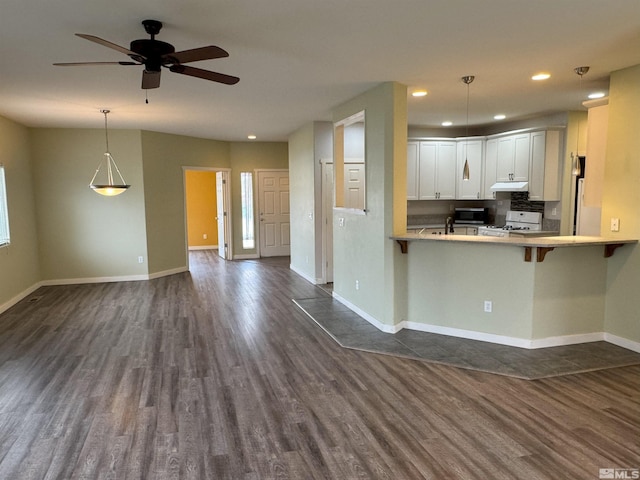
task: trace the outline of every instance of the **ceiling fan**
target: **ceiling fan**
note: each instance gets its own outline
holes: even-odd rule
[[[176,52],[173,45],[154,39],[162,27],[162,22],[155,20],[145,20],[141,23],[151,38],[131,41],[129,49],[92,35],[75,33],[80,37],[128,55],[133,61],[105,62],[87,62],[53,63],[57,66],[110,65],[144,65],[141,89],[157,89],[160,85],[161,67],[165,67],[172,72],[230,85],[237,84],[240,78],[220,73],[183,65],[191,62],[228,57],[228,52],[218,46],[208,46]]]

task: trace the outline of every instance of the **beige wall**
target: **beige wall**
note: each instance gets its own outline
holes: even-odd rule
[[[29,129],[0,116],[0,164],[4,164],[7,189],[7,198],[11,239],[11,245],[0,248],[0,312],[4,310],[3,306],[22,293],[35,285],[40,279],[40,272],[34,192],[32,175],[30,149],[30,133]]]
[[[640,238],[640,154],[640,65],[611,73],[609,108],[609,118],[604,176],[601,231],[604,235]],[[621,247],[609,261],[608,266],[605,328],[609,333],[640,343],[640,246]],[[620,218],[620,229],[618,233],[610,232],[610,221],[611,217]]]
[[[31,145],[42,280],[50,281],[123,277],[147,274],[147,252],[145,234],[144,190],[142,173],[140,131],[109,130],[109,142],[110,150],[125,179],[132,187],[117,197],[104,197],[93,192],[88,185],[105,151],[104,129],[31,129]],[[143,263],[138,262],[138,256],[143,256]]]
[[[406,86],[389,82],[378,86],[334,109],[332,121],[337,122],[365,110],[366,178],[366,215],[344,209],[334,209],[334,293],[369,316],[385,325],[393,325],[403,318],[406,310],[404,295],[406,274],[402,267],[404,260],[389,237],[403,221],[406,227],[406,173],[406,147],[407,137],[406,104]],[[394,178],[395,168],[403,180],[397,182]],[[344,225],[340,227],[340,218],[344,218]]]

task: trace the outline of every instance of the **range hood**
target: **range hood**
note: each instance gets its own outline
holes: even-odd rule
[[[498,182],[490,187],[490,190],[496,192],[524,192],[528,191],[528,182]]]

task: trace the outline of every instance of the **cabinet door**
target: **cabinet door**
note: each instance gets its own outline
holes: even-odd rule
[[[407,200],[418,200],[419,174],[418,162],[419,148],[418,142],[409,142],[407,148]]]
[[[438,142],[437,149],[436,180],[437,199],[456,199],[456,142]]]
[[[484,199],[496,199],[496,192],[491,191],[491,186],[495,184],[497,180],[497,157],[498,153],[497,149],[498,145],[498,140],[494,138],[486,141],[485,148],[485,158],[484,181]]]
[[[530,133],[516,135],[514,138],[514,163],[512,181],[528,181],[529,175],[530,153]]]
[[[511,136],[498,138],[497,151],[496,176],[497,182],[507,182],[512,181],[512,176],[514,168],[515,148],[515,138]]]
[[[484,140],[460,140],[457,144],[457,184],[456,199],[481,199],[481,189],[483,184],[482,169],[483,150]],[[465,160],[468,161],[470,175],[469,181],[462,178]]]
[[[420,142],[419,147],[419,162],[418,173],[419,177],[418,198],[421,200],[431,200],[436,199],[436,174],[437,152],[437,142]]]
[[[546,144],[546,132],[534,132],[531,136],[531,158],[529,184],[529,200],[543,200],[544,196],[544,168]]]

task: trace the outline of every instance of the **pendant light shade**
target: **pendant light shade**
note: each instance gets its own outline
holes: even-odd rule
[[[576,150],[575,155],[571,152],[572,168],[572,175],[578,177],[582,174],[581,167],[578,150],[579,148],[579,144],[580,126],[578,123],[577,127],[577,131]],[[580,77],[580,92],[582,92],[582,77],[589,71],[590,67],[588,66],[582,66],[574,68],[574,72]]]
[[[463,76],[462,80],[467,86],[466,116],[466,135],[467,139],[465,141],[465,160],[463,170],[463,175],[462,177],[463,181],[468,181],[470,178],[470,170],[467,156],[467,152],[469,129],[469,86],[474,80],[476,76]]]
[[[111,111],[107,110],[100,110],[104,114],[105,122],[105,132],[106,150],[90,182],[89,187],[98,194],[105,196],[116,196],[126,191],[130,186],[125,181],[115,161],[109,151],[107,121],[107,114]],[[119,177],[120,183],[114,182],[114,172]]]

